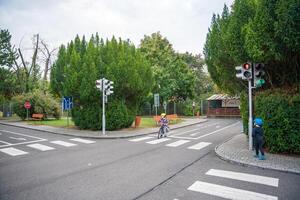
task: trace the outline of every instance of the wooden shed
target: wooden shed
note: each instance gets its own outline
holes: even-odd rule
[[[208,98],[207,97],[208,105],[207,115],[208,117],[213,116],[235,116],[239,117],[240,115],[240,99],[238,96],[230,97],[228,95],[224,94],[215,94]]]

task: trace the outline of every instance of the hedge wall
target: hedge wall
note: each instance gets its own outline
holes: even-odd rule
[[[263,127],[265,131],[265,145],[269,148],[270,152],[277,153],[283,152],[294,153],[300,153],[300,94],[287,89],[279,89],[275,90],[270,90],[258,93],[255,98],[255,116],[260,117],[265,121]]]

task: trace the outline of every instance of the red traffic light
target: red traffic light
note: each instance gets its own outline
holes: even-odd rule
[[[249,63],[244,63],[243,66],[244,69],[247,70],[251,69],[251,64]]]

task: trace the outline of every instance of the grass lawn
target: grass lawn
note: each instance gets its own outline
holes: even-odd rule
[[[67,127],[67,118],[63,118],[58,120],[54,119],[50,119],[38,121],[29,121],[26,123],[33,125],[44,125],[58,127]],[[138,127],[142,128],[146,128],[157,127],[156,124],[156,123],[152,117],[142,117],[140,126]],[[73,127],[75,126],[73,121],[69,117],[69,127]],[[179,119],[175,122],[170,123],[173,124],[179,123],[183,120]],[[133,125],[134,127],[134,123],[133,121]]]
[[[38,121],[28,121],[29,124],[36,125],[45,125],[57,127],[67,127],[67,118],[63,118],[58,120],[56,119],[50,119]],[[74,122],[73,122],[70,117],[69,120],[69,126],[72,127],[74,126]]]
[[[156,127],[156,123],[153,118],[154,117],[142,117],[140,126],[138,127],[147,128],[152,127]],[[182,122],[182,119],[177,119],[179,120],[173,121],[169,124],[176,124]]]

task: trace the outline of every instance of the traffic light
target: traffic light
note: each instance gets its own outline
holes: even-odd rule
[[[243,80],[247,80],[252,79],[252,63],[248,62],[247,62],[243,64],[242,67],[242,78]]]
[[[113,83],[115,82],[107,80],[106,87],[105,86],[106,90],[105,88],[106,95],[110,95],[114,93],[112,89],[113,89]]]
[[[236,77],[241,79],[243,76],[242,72],[243,70],[242,66],[237,66],[235,67],[236,73]]]
[[[109,80],[108,80],[104,78],[102,79],[103,89],[105,91],[106,91],[109,85]]]
[[[102,87],[102,79],[98,80],[96,80],[96,88],[100,89],[101,92],[103,88]]]
[[[260,87],[265,83],[265,79],[264,81],[263,77],[265,74],[264,68],[264,64],[262,63],[255,63],[254,66],[254,86],[256,87]]]

